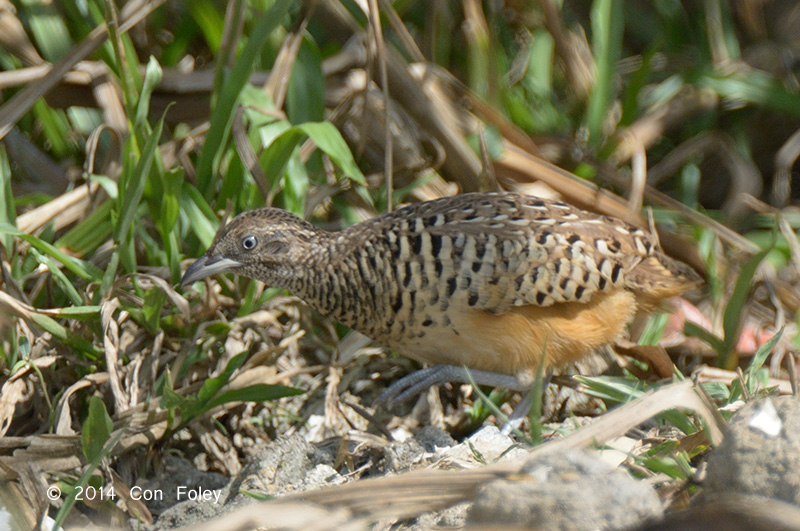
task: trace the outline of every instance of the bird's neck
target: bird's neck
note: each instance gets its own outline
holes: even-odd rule
[[[362,273],[358,265],[360,245],[353,240],[352,231],[328,232],[320,230],[316,238],[298,259],[284,286],[321,314],[335,319],[345,325],[362,331],[361,323],[374,306],[372,302],[372,292],[361,277]]]

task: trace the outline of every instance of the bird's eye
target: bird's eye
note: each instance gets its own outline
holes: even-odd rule
[[[245,237],[242,241],[242,248],[248,251],[253,250],[257,246],[258,242],[257,237],[250,235]]]

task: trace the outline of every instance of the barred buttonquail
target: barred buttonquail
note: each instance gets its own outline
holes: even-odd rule
[[[636,312],[652,310],[663,300],[698,285],[701,279],[691,268],[657,251],[652,235],[622,221],[577,209],[562,202],[509,193],[471,193],[415,204],[335,232],[326,232],[281,209],[267,208],[246,212],[233,219],[218,235],[206,254],[189,267],[182,280],[183,286],[217,272],[233,272],[257,279],[271,286],[289,289],[320,312],[407,356],[423,362],[447,365],[444,378],[461,379],[463,365],[471,369],[474,382],[520,389],[539,366],[543,353],[548,367],[560,367],[620,337]]]

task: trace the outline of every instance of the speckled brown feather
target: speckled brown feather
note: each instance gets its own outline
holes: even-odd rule
[[[535,369],[545,351],[550,365],[559,366],[619,337],[638,308],[650,310],[662,300],[700,284],[696,272],[656,250],[654,239],[647,233],[621,221],[580,210],[561,202],[508,193],[468,194],[415,204],[330,234],[281,210],[269,208],[245,213],[234,219],[219,235],[205,256],[229,258],[242,265],[230,270],[291,290],[314,308],[404,354],[425,362],[454,364],[509,374]],[[260,242],[254,251],[244,251],[241,241],[250,234]]]

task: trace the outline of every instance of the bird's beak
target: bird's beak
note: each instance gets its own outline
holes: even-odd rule
[[[223,257],[218,255],[214,256],[204,255],[193,263],[186,271],[181,281],[181,287],[185,287],[190,284],[209,276],[219,273],[226,272],[243,264],[235,260]]]

